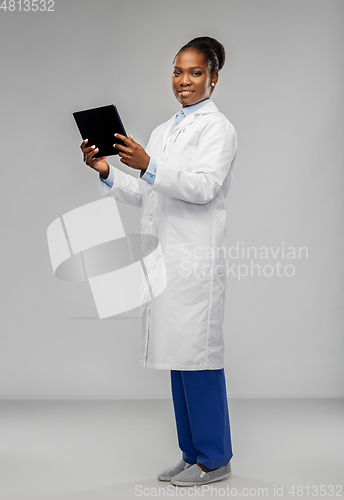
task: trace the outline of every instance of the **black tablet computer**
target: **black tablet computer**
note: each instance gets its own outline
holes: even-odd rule
[[[128,137],[119,114],[115,105],[111,104],[105,106],[79,111],[73,113],[74,118],[81,134],[83,140],[88,139],[88,146],[96,145],[100,149],[93,157],[109,156],[118,154],[119,150],[113,147],[114,142],[126,146],[121,140],[116,138],[113,134],[118,133]]]

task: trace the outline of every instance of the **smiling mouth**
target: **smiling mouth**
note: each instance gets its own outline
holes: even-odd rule
[[[178,92],[181,94],[185,94],[185,95],[193,93],[195,91],[185,90],[179,90]]]

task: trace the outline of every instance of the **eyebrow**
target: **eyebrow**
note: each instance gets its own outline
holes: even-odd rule
[[[203,68],[199,66],[194,66],[196,67],[191,67],[188,69],[195,69],[200,68],[198,69],[203,69]],[[174,66],[174,68],[183,69],[177,66]]]

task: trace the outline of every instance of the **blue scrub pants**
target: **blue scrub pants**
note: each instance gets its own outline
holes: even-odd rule
[[[182,452],[182,458],[187,462],[192,464],[199,463],[211,469],[225,466],[233,456],[232,450],[228,407],[224,369],[217,370],[205,370],[187,371],[171,370],[171,387],[179,446]]]

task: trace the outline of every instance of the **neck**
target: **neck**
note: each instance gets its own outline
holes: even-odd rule
[[[199,103],[204,101],[210,99],[210,97],[208,97],[204,99],[200,101],[199,101],[196,103],[195,103],[188,105],[183,105],[182,108],[189,107],[194,105],[199,104]]]

